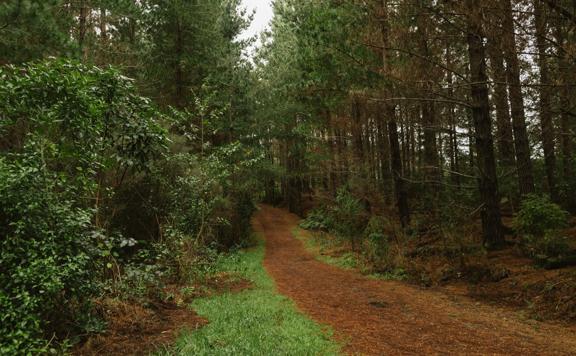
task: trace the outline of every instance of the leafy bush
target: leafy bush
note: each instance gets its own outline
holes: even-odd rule
[[[523,202],[515,222],[516,228],[520,233],[523,233],[523,242],[522,247],[525,253],[530,257],[534,259],[541,265],[545,267],[557,267],[567,264],[572,257],[573,253],[566,239],[562,235],[559,230],[567,226],[568,213],[563,210],[556,204],[552,203],[549,199],[540,197],[533,195],[529,195]]]
[[[319,209],[315,209],[310,212],[304,220],[300,223],[300,227],[308,230],[327,231],[331,230],[334,225],[334,221],[332,215],[326,210],[321,208]]]
[[[367,243],[366,250],[366,254],[369,260],[370,260],[374,263],[385,263],[389,253],[389,242],[387,237],[385,234],[385,228],[387,223],[383,218],[376,216],[372,216],[364,230],[364,237]]]
[[[559,206],[551,201],[546,197],[540,197],[536,195],[528,195],[522,203],[521,208],[515,221],[515,226],[518,232],[525,234],[536,236],[542,236],[548,231],[558,230],[567,226],[568,213]]]
[[[560,267],[573,262],[574,253],[571,249],[569,244],[567,238],[555,231],[547,231],[543,236],[525,235],[523,243],[523,249],[528,256],[536,260],[541,266],[551,268]]]
[[[366,223],[366,218],[364,208],[360,200],[356,198],[345,188],[339,189],[336,197],[335,220],[335,224],[334,228],[335,232],[341,236],[350,240],[352,244],[353,249],[356,249],[363,230]]]
[[[151,301],[162,300],[162,288],[166,279],[167,272],[163,266],[159,264],[145,264],[131,263],[124,266],[121,277],[113,284],[111,293],[123,300],[129,300],[138,303],[145,304]]]
[[[112,237],[118,234],[107,230],[102,207],[107,202],[126,175],[148,171],[152,159],[162,156],[166,140],[165,133],[157,121],[158,115],[148,100],[136,95],[133,82],[112,69],[99,69],[64,60],[48,60],[16,67],[6,66],[0,68],[0,241],[0,307],[2,311],[0,326],[0,354],[28,354],[42,352],[53,346],[46,340],[67,336],[72,325],[79,333],[91,297],[96,290],[98,280],[112,264],[117,247]]]
[[[0,124],[0,132],[10,144],[5,150],[18,151],[34,136],[59,148],[50,161],[45,162],[50,168],[78,178],[93,179],[95,175],[111,169],[122,171],[128,168],[144,169],[164,150],[166,142],[165,132],[157,122],[160,116],[148,99],[135,95],[135,88],[131,80],[112,69],[104,70],[65,60],[50,60],[16,67],[9,66],[0,68],[0,110],[2,117]]]
[[[66,190],[66,182],[57,176],[46,171],[39,157],[30,157],[24,162],[10,163],[0,157],[0,263],[2,270],[0,277],[0,308],[2,312],[0,327],[0,354],[36,353],[45,351],[46,342],[43,338],[48,331],[58,331],[59,324],[74,316],[75,306],[79,309],[87,296],[93,291],[95,275],[91,273],[96,269],[95,262],[101,251],[95,248],[97,234],[91,226],[92,211],[76,207],[72,201],[64,199],[56,191]]]
[[[138,300],[161,291],[161,281],[170,276],[184,282],[199,278],[211,268],[220,249],[245,243],[249,235],[249,220],[255,208],[252,198],[256,183],[251,174],[262,160],[262,152],[235,142],[215,148],[202,144],[201,154],[188,153],[166,157],[167,135],[159,122],[168,116],[159,114],[148,99],[138,96],[132,81],[113,69],[100,69],[65,60],[49,60],[16,67],[10,66],[0,67],[0,263],[2,270],[0,277],[0,354],[40,353],[53,346],[47,339],[63,340],[71,329],[84,324],[86,330],[98,328],[86,306],[98,288]],[[190,118],[187,113],[173,113],[179,126],[175,129],[192,149],[199,143],[186,130],[199,118]]]

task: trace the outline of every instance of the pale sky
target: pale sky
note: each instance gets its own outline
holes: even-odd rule
[[[250,28],[241,37],[245,38],[257,35],[261,32],[264,31],[272,18],[273,17],[272,0],[242,0],[243,6],[247,8],[249,12],[252,10],[256,10],[252,24]]]

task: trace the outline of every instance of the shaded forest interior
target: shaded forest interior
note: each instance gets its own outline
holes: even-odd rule
[[[260,202],[282,206],[304,218],[301,227],[313,231],[316,246],[337,257],[352,256],[354,268],[389,279],[401,279],[427,286],[464,286],[466,296],[527,309],[533,318],[576,322],[576,195],[576,2],[567,0],[274,0],[274,19],[259,40],[241,37],[253,18],[239,0],[10,0],[0,3],[0,267],[0,354],[57,352],[70,349],[106,328],[106,313],[98,305],[120,305],[109,300],[168,308],[196,295],[182,286],[209,284],[214,265],[223,254],[254,244],[249,221]]]

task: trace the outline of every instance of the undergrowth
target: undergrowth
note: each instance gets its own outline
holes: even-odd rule
[[[405,280],[409,277],[407,272],[403,268],[399,267],[389,268],[381,271],[377,271],[369,256],[351,252],[347,250],[346,241],[337,237],[321,232],[310,232],[308,234],[300,228],[294,228],[292,231],[293,236],[302,241],[306,249],[319,261],[346,270],[356,270],[367,275],[371,278],[383,280]]]
[[[225,294],[214,297],[198,299],[192,303],[192,307],[201,315],[211,321],[208,325],[200,330],[184,333],[173,349],[164,351],[164,355],[174,354],[183,355],[337,355],[340,347],[330,339],[331,332],[315,323],[297,311],[292,301],[276,292],[274,282],[263,269],[264,245],[260,242],[257,247],[224,256],[217,262],[216,269],[223,272],[234,273],[254,282],[253,288],[236,294]]]

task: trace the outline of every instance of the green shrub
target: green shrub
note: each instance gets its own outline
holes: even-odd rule
[[[526,254],[537,261],[541,265],[545,267],[559,267],[568,263],[568,261],[574,254],[568,243],[568,239],[555,231],[547,231],[544,236],[540,236],[526,235],[523,242],[523,247]]]
[[[162,299],[163,289],[168,272],[163,265],[157,264],[147,264],[131,263],[124,266],[121,275],[112,286],[112,294],[123,300],[127,300],[138,303],[144,304]]]
[[[563,210],[556,204],[552,203],[549,199],[540,197],[533,195],[529,195],[523,202],[515,222],[516,230],[523,234],[523,242],[522,246],[525,253],[530,257],[534,259],[542,266],[549,267],[560,266],[567,263],[569,258],[571,258],[572,252],[566,238],[563,237],[559,230],[567,226],[568,213]]]
[[[0,275],[0,308],[2,312],[0,326],[0,354],[38,353],[45,351],[47,333],[60,331],[61,324],[70,320],[94,290],[95,271],[95,260],[103,251],[98,250],[98,234],[91,226],[92,211],[75,207],[73,202],[62,198],[56,191],[66,190],[66,182],[45,171],[41,161],[28,160],[22,163],[10,163],[0,157],[0,264],[2,268]]]
[[[119,236],[108,229],[103,206],[111,201],[116,187],[122,184],[125,176],[146,172],[155,158],[161,157],[166,143],[165,132],[157,121],[160,116],[147,99],[137,96],[133,82],[113,69],[100,69],[65,60],[49,60],[18,66],[0,66],[0,265],[2,269],[0,276],[0,354],[30,354],[43,352],[55,346],[47,340],[61,341],[73,333],[84,333],[90,327],[87,316],[89,301],[100,284],[95,282],[109,272],[121,243],[110,236]]]
[[[528,195],[521,204],[521,208],[515,221],[515,225],[516,229],[519,233],[537,236],[542,236],[548,231],[558,230],[567,226],[567,221],[569,214],[556,204],[552,202],[546,197],[541,197],[534,195]]]
[[[334,229],[336,233],[342,237],[350,240],[353,248],[355,250],[362,235],[366,222],[366,217],[363,205],[360,200],[353,196],[349,190],[345,188],[338,189],[336,200],[335,215],[335,222]]]
[[[334,221],[332,216],[326,209],[320,208],[311,211],[304,220],[300,223],[300,227],[309,230],[324,231],[326,232],[331,230],[334,225]]]
[[[389,242],[385,230],[387,222],[383,218],[376,216],[372,216],[364,230],[364,238],[366,241],[366,250],[365,252],[369,260],[375,263],[380,263],[387,259],[389,252]]]

